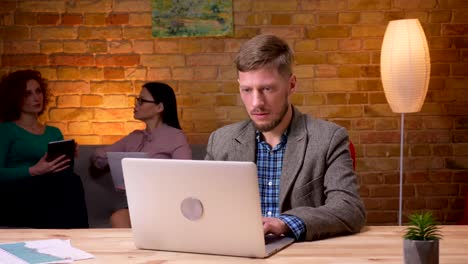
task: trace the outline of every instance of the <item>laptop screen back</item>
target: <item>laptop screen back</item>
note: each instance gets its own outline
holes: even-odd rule
[[[122,160],[128,202],[135,242],[138,248],[226,255],[256,257],[265,257],[265,247],[258,186],[256,165],[251,162],[182,160],[132,159],[126,158]]]

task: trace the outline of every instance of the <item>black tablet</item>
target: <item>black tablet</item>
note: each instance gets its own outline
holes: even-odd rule
[[[67,139],[69,140],[52,141],[48,143],[47,160],[48,161],[52,161],[61,156],[62,155],[66,155],[66,156],[71,162],[71,166],[73,165],[75,150],[75,143],[74,139]]]

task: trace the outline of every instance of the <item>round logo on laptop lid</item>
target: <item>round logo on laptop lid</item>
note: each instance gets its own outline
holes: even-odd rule
[[[196,221],[200,219],[202,217],[203,213],[203,206],[202,202],[198,199],[190,197],[184,199],[181,203],[180,210],[184,217],[191,221]]]

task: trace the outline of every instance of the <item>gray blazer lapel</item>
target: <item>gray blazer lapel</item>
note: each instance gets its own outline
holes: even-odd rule
[[[255,129],[253,125],[250,121],[244,129],[240,131],[239,135],[234,138],[233,143],[234,150],[232,154],[233,160],[242,161],[250,161],[255,162],[256,160],[255,155],[256,157],[256,150]]]
[[[288,192],[297,176],[302,165],[305,156],[305,152],[307,144],[307,133],[305,121],[306,116],[301,113],[294,107],[294,114],[288,136],[282,170],[280,184],[280,208],[281,208]]]

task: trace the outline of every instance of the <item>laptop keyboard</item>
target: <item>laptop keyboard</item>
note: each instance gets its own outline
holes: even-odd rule
[[[280,236],[270,235],[272,234],[268,235],[265,235],[264,237],[265,241],[265,245],[267,245],[275,242],[282,239],[284,237]]]

